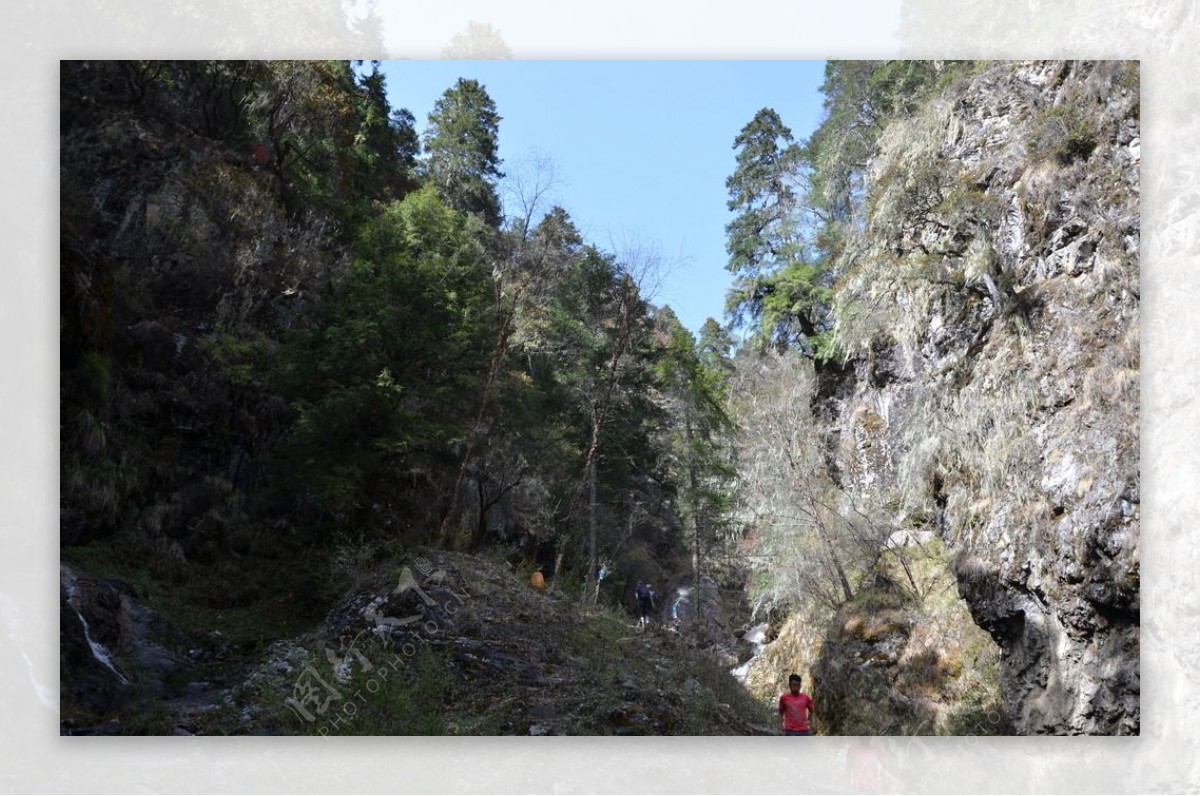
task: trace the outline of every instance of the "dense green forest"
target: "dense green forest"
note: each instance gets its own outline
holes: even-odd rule
[[[999,622],[968,615],[947,534],[930,532],[963,506],[946,496],[965,481],[999,501],[1016,454],[984,447],[1001,469],[970,453],[904,457],[886,488],[860,489],[839,458],[836,415],[857,380],[879,385],[887,345],[920,344],[912,319],[945,287],[962,317],[983,318],[971,357],[984,339],[1023,340],[1039,312],[983,243],[1004,212],[979,171],[959,173],[930,149],[897,157],[896,127],[934,118],[990,65],[956,61],[829,62],[825,74],[823,123],[800,141],[771,107],[730,127],[736,166],[728,179],[728,316],[692,334],[669,308],[646,299],[658,262],[644,250],[613,251],[585,240],[565,207],[544,206],[537,191],[501,203],[503,117],[482,84],[465,78],[446,88],[423,129],[399,106],[376,64],[328,61],[63,61],[61,81],[61,540],[64,561],[121,581],[186,632],[218,631],[244,657],[312,626],[374,573],[418,554],[481,555],[523,580],[540,571],[549,597],[625,616],[639,578],[691,597],[679,634],[690,651],[721,648],[760,620],[777,643],[764,671],[746,682],[759,700],[778,694],[780,673],[801,669],[826,700],[828,732],[1011,732],[997,685]],[[818,656],[827,627],[854,627],[853,638],[825,637],[825,650],[926,632],[916,615],[936,617],[943,651],[900,673],[901,686],[941,695],[936,712],[876,704],[880,682],[858,686],[843,661]],[[1079,168],[1117,129],[1070,105],[1042,110],[1022,143],[1046,170]],[[1137,86],[1129,67],[1088,79],[1110,93]],[[858,428],[879,431],[885,419],[858,414]],[[1137,371],[1126,337],[1117,368]],[[896,534],[912,532],[927,543],[898,546]],[[460,731],[513,732],[505,722]],[[382,721],[379,731],[424,731]]]
[[[420,141],[410,113],[390,107],[382,73],[344,63],[166,63],[100,62],[63,65],[63,353],[64,545],[106,537],[152,572],[173,578],[236,555],[311,561],[350,549],[431,543],[458,550],[498,544],[574,582],[639,547],[666,553],[716,531],[672,514],[711,515],[720,501],[719,469],[703,444],[722,414],[717,373],[729,355],[714,323],[712,338],[696,343],[667,308],[647,305],[638,286],[653,264],[584,242],[564,208],[528,206],[522,218],[501,217],[498,113],[483,86],[466,79],[447,89]],[[88,190],[103,182],[119,184],[127,223],[111,230]],[[70,145],[78,135],[101,136],[120,156],[77,162]]]

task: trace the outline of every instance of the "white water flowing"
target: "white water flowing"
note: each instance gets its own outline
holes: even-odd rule
[[[768,625],[764,623],[751,628],[745,635],[743,639],[752,645],[752,656],[745,662],[729,671],[739,682],[745,683],[751,666],[764,647]]]
[[[78,617],[82,625],[85,637],[94,657],[117,676],[122,684],[129,684],[128,680],[117,668],[108,649],[92,638],[88,624],[76,604],[76,582],[74,574],[68,569],[63,568],[64,584],[67,596],[67,601]]]

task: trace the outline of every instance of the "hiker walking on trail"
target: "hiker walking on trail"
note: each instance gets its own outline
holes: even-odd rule
[[[814,718],[814,702],[808,694],[801,691],[802,679],[798,674],[793,673],[789,677],[789,692],[781,695],[778,704],[778,709],[780,720],[780,728],[785,736],[811,736],[811,724]]]
[[[640,630],[649,625],[654,605],[654,599],[656,595],[650,584],[646,584],[639,580],[635,589],[635,594],[637,602],[639,617],[638,626]]]

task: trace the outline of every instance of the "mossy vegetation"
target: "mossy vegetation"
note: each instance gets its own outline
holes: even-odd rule
[[[818,660],[813,668],[814,696],[822,710],[824,731],[830,734],[867,735],[982,735],[1011,734],[1013,727],[1005,715],[999,681],[999,647],[975,624],[957,591],[942,542],[936,541],[896,550],[882,561],[855,599],[841,607],[822,643]]]
[[[194,565],[181,559],[177,568],[165,574],[160,566],[151,566],[145,558],[102,544],[63,547],[62,559],[98,575],[128,584],[139,599],[163,615],[173,627],[196,638],[210,639],[215,630],[222,644],[245,649],[259,648],[283,635],[304,631],[319,618],[327,600],[344,584],[333,582],[318,566],[278,566],[278,559],[246,558],[220,561],[211,565]],[[169,554],[150,551],[142,554],[156,560],[166,558]]]

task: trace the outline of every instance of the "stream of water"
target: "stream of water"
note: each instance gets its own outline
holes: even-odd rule
[[[738,666],[729,671],[741,683],[745,683],[752,665],[765,646],[768,626],[765,622],[752,628],[745,634],[744,639],[752,645],[752,654],[750,658]]]
[[[128,680],[119,670],[114,663],[111,652],[107,648],[92,637],[88,623],[77,606],[77,593],[75,576],[70,570],[64,568],[64,585],[67,596],[67,601],[78,617],[83,627],[85,638],[95,659],[97,660],[116,675],[122,684],[129,684]]]

